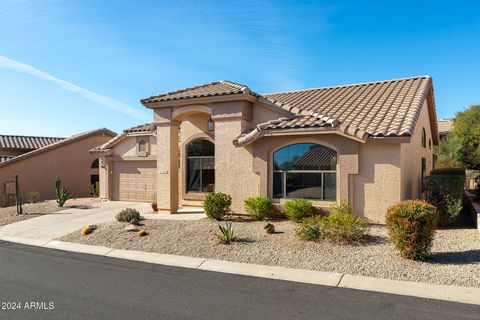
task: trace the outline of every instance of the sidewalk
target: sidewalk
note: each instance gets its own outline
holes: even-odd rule
[[[112,248],[59,241],[53,239],[80,229],[90,224],[96,224],[115,220],[115,214],[123,208],[130,207],[139,210],[141,214],[146,216],[151,210],[150,205],[143,203],[113,202],[95,203],[91,209],[69,209],[56,213],[11,224],[0,228],[0,240],[48,248],[144,262],[179,267],[281,280],[329,286],[380,292],[480,305],[480,288],[461,287],[384,279],[338,273],[242,263],[175,255],[162,254],[140,251],[112,249]],[[203,217],[199,215],[176,215],[174,219],[197,219]],[[172,216],[164,217],[160,213],[147,218],[171,218]]]

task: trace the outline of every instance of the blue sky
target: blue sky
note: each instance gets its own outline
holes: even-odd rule
[[[100,127],[106,127],[118,132],[127,127],[151,121],[153,115],[139,103],[139,99],[156,94],[206,82],[226,79],[245,84],[258,93],[389,79],[430,74],[434,80],[438,118],[452,117],[455,112],[480,101],[480,1],[339,1],[131,1],[1,0],[0,8],[0,134],[66,136]]]

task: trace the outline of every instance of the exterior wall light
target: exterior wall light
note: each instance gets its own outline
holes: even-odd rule
[[[212,119],[210,118],[207,123],[207,128],[208,132],[213,132],[214,130],[214,123]]]

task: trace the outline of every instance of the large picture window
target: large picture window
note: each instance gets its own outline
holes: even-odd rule
[[[187,149],[187,192],[214,192],[214,187],[215,174],[214,167],[214,144],[208,140],[202,139],[196,139],[188,144]]]
[[[301,198],[332,201],[336,200],[336,172],[337,154],[335,150],[322,145],[307,143],[299,143],[290,145],[276,151],[273,156],[273,198]]]

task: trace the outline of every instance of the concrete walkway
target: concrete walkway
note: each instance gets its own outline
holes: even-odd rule
[[[150,205],[146,203],[130,202],[111,201],[109,202],[97,202],[83,208],[70,208],[65,210],[35,218],[14,223],[0,227],[0,238],[17,238],[42,240],[49,241],[53,239],[70,233],[89,225],[93,225],[115,220],[115,215],[121,210],[125,208],[133,208],[139,211],[141,215],[152,211]]]

